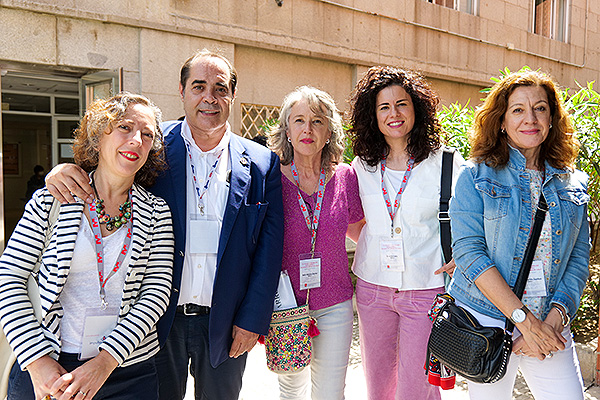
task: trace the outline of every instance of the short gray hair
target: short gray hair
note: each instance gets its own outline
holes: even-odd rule
[[[287,139],[287,133],[289,126],[289,119],[292,107],[298,102],[302,100],[306,101],[311,111],[318,115],[326,117],[328,121],[328,128],[331,133],[329,143],[324,146],[321,155],[321,167],[328,171],[332,165],[341,163],[344,146],[345,133],[342,124],[342,119],[333,99],[328,93],[310,86],[302,86],[297,88],[285,97],[281,106],[279,122],[270,132],[268,136],[268,147],[279,156],[282,164],[286,165],[290,164],[293,159],[293,147]]]

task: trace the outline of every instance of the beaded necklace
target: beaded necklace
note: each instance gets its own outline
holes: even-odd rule
[[[101,224],[106,224],[106,229],[111,232],[114,228],[118,228],[122,225],[126,224],[131,217],[131,196],[128,196],[128,198],[124,203],[119,206],[119,213],[117,217],[112,217],[106,213],[104,204],[104,200],[99,197],[95,184],[94,175],[92,175],[92,186],[94,190],[96,197],[95,201],[95,206],[98,216],[98,222]]]

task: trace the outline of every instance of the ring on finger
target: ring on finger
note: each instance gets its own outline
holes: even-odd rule
[[[554,354],[551,352],[549,352],[546,356],[546,358],[552,358]]]
[[[84,392],[80,390],[79,390],[77,394],[80,395],[82,395],[82,399],[86,397],[87,393],[87,392],[88,391]]]

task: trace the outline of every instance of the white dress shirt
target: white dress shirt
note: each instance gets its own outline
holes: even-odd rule
[[[383,196],[381,184],[381,166],[369,167],[357,158],[351,163],[357,174],[361,199],[365,215],[366,224],[362,230],[357,245],[353,267],[353,272],[363,280],[370,283],[404,290],[427,289],[439,287],[444,285],[443,275],[434,275],[434,271],[443,265],[438,216],[439,206],[442,153],[441,149],[414,167],[406,186],[392,224]],[[394,270],[386,270],[381,267],[380,240],[400,239],[403,243],[403,257],[404,271]],[[402,179],[390,179],[389,168],[385,172],[384,180],[393,203],[399,188],[398,182]],[[457,178],[459,167],[465,162],[457,151],[454,156],[452,183],[453,188]],[[403,172],[393,171],[390,173],[402,176]]]
[[[230,169],[229,144],[231,132],[228,124],[225,135],[214,149],[204,152],[196,145],[186,120],[182,124],[181,135],[191,150],[192,161],[186,152],[186,194],[187,208],[186,245],[178,305],[189,303],[207,306],[211,306],[214,279],[216,275],[217,259],[217,253],[191,253],[191,241],[204,240],[196,235],[190,235],[190,221],[203,219],[214,220],[218,221],[218,230],[216,234],[220,236],[221,228],[229,191],[229,182],[227,182],[227,176]],[[210,180],[210,184],[203,198],[205,216],[200,214],[198,204],[198,197],[196,193],[191,166],[191,161],[194,164],[199,187],[203,189],[211,169],[221,151],[223,151],[215,172]]]

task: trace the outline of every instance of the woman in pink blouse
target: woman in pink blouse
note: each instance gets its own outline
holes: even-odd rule
[[[312,382],[311,399],[339,400],[344,398],[345,378],[352,336],[353,313],[352,304],[353,286],[349,275],[345,241],[346,236],[356,241],[363,223],[363,216],[356,175],[351,167],[341,162],[344,143],[344,134],[339,113],[331,95],[311,87],[303,86],[288,94],[282,104],[279,125],[270,133],[269,146],[280,156],[281,162],[285,226],[284,237],[284,252],[282,269],[288,272],[298,305],[305,304],[308,291],[310,314],[316,321],[321,334],[313,338],[313,352],[310,367],[298,373],[279,376],[281,399],[305,399],[308,387]]]

